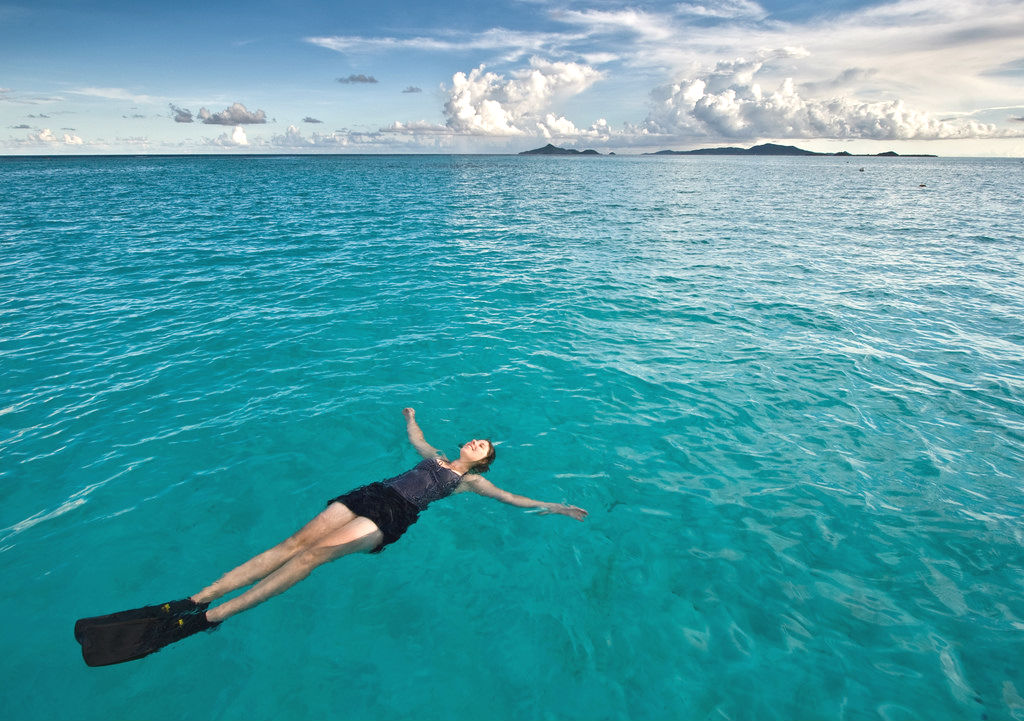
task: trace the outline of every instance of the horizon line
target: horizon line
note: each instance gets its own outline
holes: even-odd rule
[[[793,155],[747,155],[718,155],[697,153],[661,154],[649,152],[639,153],[612,153],[548,154],[525,155],[521,152],[493,153],[397,153],[375,152],[371,153],[281,152],[264,152],[178,153],[42,153],[0,154],[0,159],[49,159],[121,157],[161,158],[212,157],[237,157],[242,158],[265,157],[548,157],[571,158],[617,157],[646,158],[718,157],[746,158],[750,157],[769,158],[848,158],[911,159],[933,158],[952,159],[956,158],[985,159],[1024,159],[1022,155],[975,155],[899,154],[893,155],[816,153]]]

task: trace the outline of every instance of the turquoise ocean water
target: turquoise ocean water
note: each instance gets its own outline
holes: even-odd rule
[[[1024,719],[1024,404],[1023,163],[1019,160],[816,158],[191,157],[0,160],[0,616],[3,620],[0,705],[9,720],[60,719]],[[490,479],[515,493],[587,507],[588,521],[531,514],[468,494],[442,500],[384,554],[339,559],[279,598],[139,662],[92,670],[83,664],[71,632],[75,618],[186,596],[298,527],[341,491],[404,471],[418,459],[405,440],[402,406],[414,406],[428,440],[452,453],[461,441],[486,435],[500,444]]]

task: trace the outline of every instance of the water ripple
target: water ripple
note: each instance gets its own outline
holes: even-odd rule
[[[356,717],[399,717],[387,699],[406,698],[407,717],[474,718],[484,698],[497,718],[1024,718],[1023,656],[1024,296],[1020,282],[1020,164],[991,160],[866,161],[864,174],[841,159],[606,159],[337,157],[0,160],[0,480],[0,562],[10,577],[41,579],[4,595],[5,609],[37,629],[72,595],[93,607],[117,601],[110,589],[137,589],[140,604],[221,571],[292,530],[332,494],[400,471],[410,461],[398,409],[417,405],[429,438],[446,446],[481,433],[500,441],[493,479],[514,491],[589,507],[586,525],[530,516],[463,495],[436,506],[387,557],[331,569],[302,589],[256,613],[294,630],[294,609],[311,604],[295,633],[223,632],[202,651],[244,660],[210,673],[210,688],[239,690],[238,677],[275,689],[276,659],[307,669],[311,689],[349,676]],[[286,698],[248,710],[241,691],[205,709],[212,717],[295,715]],[[180,658],[169,651],[131,681],[135,694],[176,682]],[[340,635],[346,640],[309,663],[309,639]],[[466,681],[440,700],[435,692],[457,665]],[[67,656],[66,639],[53,636],[40,659]],[[351,587],[374,598],[375,614],[362,614]],[[165,717],[195,716],[195,709],[170,700]],[[454,588],[462,611],[457,624],[435,623],[450,616]],[[132,716],[127,707],[109,706],[93,717]],[[41,680],[37,694],[65,693]]]

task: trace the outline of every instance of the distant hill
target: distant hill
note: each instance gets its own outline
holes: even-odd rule
[[[646,153],[642,155],[746,155],[769,156],[832,156],[857,157],[846,151],[842,151],[834,153],[820,153],[799,148],[794,146],[767,143],[748,148],[732,147],[707,148],[684,151],[664,150],[653,153]],[[892,150],[871,155],[864,155],[859,157],[938,157],[934,155],[915,154],[902,156]]]
[[[793,146],[770,143],[766,143],[748,148],[732,147],[705,148],[685,151],[663,150],[652,153],[643,153],[642,155],[664,156],[669,155],[716,155],[739,156],[812,156],[867,157],[938,157],[934,155],[916,154],[901,155],[893,151],[888,151],[875,154],[863,154],[857,155],[844,151],[832,153],[823,153],[806,150]],[[587,149],[582,151],[570,148],[561,148],[549,143],[543,147],[520,152],[519,155],[602,155],[595,150]]]
[[[590,149],[581,151],[574,149],[557,147],[549,143],[545,146],[540,148],[520,152],[519,155],[601,155],[596,150]]]
[[[707,148],[685,151],[664,150],[653,153],[644,153],[644,155],[802,155],[820,155],[817,153],[791,146],[768,143],[749,148],[731,147]]]

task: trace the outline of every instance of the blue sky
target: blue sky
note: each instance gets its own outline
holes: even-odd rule
[[[381,152],[514,152],[547,143],[619,152],[779,142],[820,150],[932,152],[944,155],[1024,155],[1024,4],[1016,0],[934,0],[790,2],[742,0],[642,3],[525,0],[489,2],[190,2],[166,3],[44,2],[0,4],[0,153]]]

